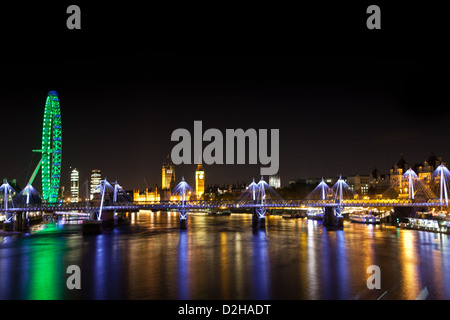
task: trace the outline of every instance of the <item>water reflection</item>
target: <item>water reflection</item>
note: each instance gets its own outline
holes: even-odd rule
[[[420,292],[419,287],[421,285],[420,280],[418,276],[418,265],[417,254],[416,250],[419,245],[416,243],[417,239],[417,233],[413,233],[408,230],[404,230],[407,232],[402,232],[401,245],[401,249],[400,253],[402,262],[401,275],[401,290],[404,291],[407,296],[407,299],[415,299]]]
[[[12,264],[11,257],[14,253],[14,248],[9,245],[10,237],[5,237],[2,241],[2,247],[5,246],[0,252],[0,288],[6,288],[10,289],[10,293],[5,290],[0,290],[0,299],[14,298],[16,295],[15,291],[16,287],[13,283],[14,269],[14,265]]]
[[[183,300],[190,299],[189,273],[189,262],[188,255],[189,257],[188,246],[188,238],[186,230],[181,230],[179,235],[178,254],[178,282],[177,280],[178,286],[178,294],[177,298]]]
[[[232,281],[236,287],[236,299],[242,299],[246,296],[244,290],[246,286],[245,283],[245,278],[246,280],[245,273],[244,264],[245,262],[243,244],[242,246],[243,241],[241,238],[241,233],[236,233],[234,243],[232,243],[235,258],[234,261],[234,265],[232,269],[233,278],[234,280]]]
[[[60,283],[63,278],[62,275],[63,266],[61,263],[60,256],[54,255],[53,248],[64,244],[61,240],[53,236],[49,236],[33,243],[30,252],[30,263],[28,264],[29,270],[23,272],[23,277],[30,276],[29,281],[29,289],[27,293],[26,299],[40,300],[43,299],[60,299],[62,287]]]
[[[314,220],[307,220],[307,257],[307,277],[308,281],[307,290],[307,298],[311,300],[315,300],[320,298],[320,289],[319,287],[320,283],[318,271],[318,261],[316,245],[317,241],[314,236],[314,232],[317,232],[318,225],[318,221]]]
[[[442,273],[441,277],[436,280],[441,283],[442,289],[445,293],[446,296],[450,297],[450,285],[448,285],[450,282],[450,273],[445,271],[450,270],[450,255],[449,250],[445,250],[449,245],[448,237],[445,235],[439,235],[439,250],[434,251],[436,256],[437,254],[440,258],[439,260],[441,263],[441,273]]]
[[[336,272],[338,278],[336,282],[337,282],[338,292],[336,299],[349,299],[349,287],[350,283],[349,279],[350,275],[349,270],[347,252],[347,247],[344,230],[339,230],[335,232],[336,237],[335,242],[336,240],[337,268],[337,274]]]
[[[270,274],[269,266],[269,262],[267,248],[267,243],[266,234],[265,230],[258,229],[260,230],[254,230],[252,259],[253,264],[252,269],[252,277],[253,299],[270,299],[269,272]]]
[[[230,274],[229,269],[230,271],[228,256],[228,252],[227,233],[223,231],[220,234],[220,263],[221,285],[221,296],[225,299],[229,299],[233,298],[229,295],[230,289]]]

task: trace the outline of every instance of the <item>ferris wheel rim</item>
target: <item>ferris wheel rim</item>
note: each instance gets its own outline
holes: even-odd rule
[[[58,197],[60,181],[62,146],[62,133],[60,104],[58,95],[56,91],[49,91],[46,100],[44,112],[44,116],[42,134],[42,165],[41,169],[42,179],[42,188],[43,200],[49,203],[55,203],[58,201]]]

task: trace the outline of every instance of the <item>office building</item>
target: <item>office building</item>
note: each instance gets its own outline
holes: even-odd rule
[[[70,201],[73,202],[79,202],[79,173],[75,167],[71,172],[71,182],[70,197]]]
[[[93,169],[91,172],[90,187],[90,199],[92,200],[95,194],[100,193],[100,188],[97,186],[100,186],[101,176],[101,170],[97,169]]]

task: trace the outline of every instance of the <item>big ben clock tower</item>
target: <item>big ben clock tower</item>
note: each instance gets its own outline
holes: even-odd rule
[[[204,194],[205,186],[205,174],[203,170],[202,164],[198,164],[198,165],[197,169],[195,173],[196,191],[197,199],[201,199],[202,195]]]

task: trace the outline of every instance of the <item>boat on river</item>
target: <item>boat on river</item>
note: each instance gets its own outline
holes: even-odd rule
[[[311,209],[307,211],[306,215],[308,219],[315,220],[323,220],[323,210],[321,209]]]
[[[304,217],[304,215],[303,215],[299,212],[293,211],[295,212],[285,212],[282,214],[282,218],[285,219],[296,219]]]
[[[349,218],[351,222],[367,224],[379,224],[381,220],[379,215],[375,215],[370,212],[365,211],[361,211],[359,212],[351,213],[349,214]]]

